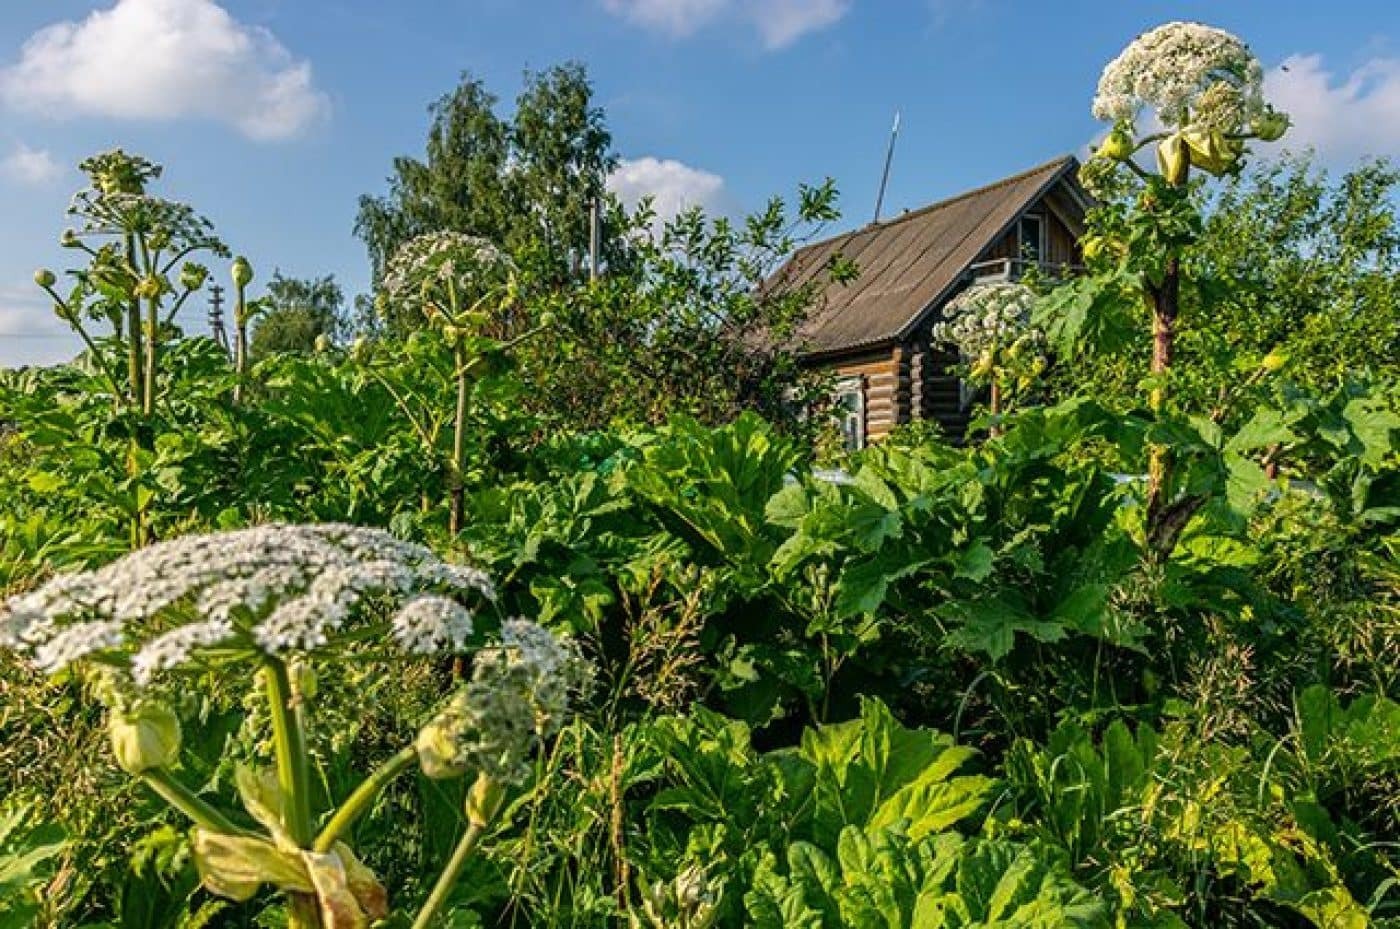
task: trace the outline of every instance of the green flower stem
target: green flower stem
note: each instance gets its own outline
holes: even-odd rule
[[[313,843],[313,851],[320,853],[329,852],[336,842],[362,813],[373,803],[388,784],[417,760],[417,750],[410,744],[385,762],[358,786],[335,813]]]
[[[470,368],[462,350],[458,348],[454,352],[456,379],[456,400],[451,467],[449,473],[451,488],[449,531],[455,536],[462,528],[465,502],[464,495],[465,431],[469,389],[468,375]]]
[[[475,850],[486,829],[485,824],[475,824],[470,825],[454,851],[452,857],[435,884],[429,897],[412,925],[412,929],[427,929],[446,902],[457,881],[464,866]]]
[[[159,346],[160,306],[158,297],[148,297],[147,337],[148,345],[146,361],[143,403],[143,413],[149,417],[154,411]]]
[[[267,696],[270,708],[279,785],[285,801],[285,826],[293,841],[301,848],[308,848],[311,842],[313,825],[310,804],[310,782],[304,732],[292,703],[293,693],[286,663],[270,657],[265,664]]]
[[[171,806],[205,829],[228,835],[242,835],[253,834],[238,826],[176,779],[165,768],[151,768],[141,774],[140,779]]]

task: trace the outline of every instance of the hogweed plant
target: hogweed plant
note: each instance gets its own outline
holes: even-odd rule
[[[502,342],[488,336],[518,304],[518,280],[516,268],[511,259],[486,239],[445,230],[420,236],[404,244],[388,263],[379,295],[382,310],[390,306],[419,315],[451,351],[455,396],[451,449],[445,460],[449,483],[449,531],[455,535],[462,527],[464,513],[467,418],[472,378],[492,353],[509,350],[542,331],[537,326]],[[430,452],[436,450],[436,434],[425,427],[405,393],[381,379]]]
[[[429,778],[475,777],[465,808],[468,827],[413,925],[426,928],[444,908],[464,865],[499,812],[507,789],[530,778],[532,752],[565,720],[571,696],[583,682],[585,666],[571,643],[524,619],[507,620],[491,640],[477,627],[477,609],[496,599],[491,581],[480,570],[442,561],[427,549],[375,529],[330,525],[273,525],[159,542],[100,569],[57,577],[31,593],[9,599],[0,615],[0,644],[49,674],[76,664],[92,671],[95,692],[108,709],[111,745],[118,765],[192,821],[191,849],[203,883],[213,894],[247,901],[266,883],[286,895],[291,929],[358,929],[388,914],[387,892],[347,843],[348,830],[398,775],[417,764]],[[316,696],[307,660],[364,660],[474,653],[473,674],[413,740],[366,777],[334,810],[314,810],[310,752]],[[183,674],[212,670],[245,675],[267,700],[275,769],[238,766],[234,782],[251,827],[188,787],[176,776],[183,734],[168,699]]]
[[[990,412],[999,415],[1010,394],[1024,392],[1044,369],[1043,335],[1030,322],[1031,309],[1035,301],[1035,292],[1020,282],[997,282],[973,285],[953,299],[944,311],[944,320],[932,329],[932,338],[956,347],[966,364],[966,379],[975,385],[988,387]]]
[[[91,185],[74,196],[68,212],[79,224],[63,233],[61,245],[87,256],[88,266],[68,272],[73,284],[60,294],[58,276],[48,268],[35,271],[34,280],[53,302],[55,313],[83,340],[92,363],[109,388],[114,409],[149,421],[161,397],[160,361],[164,347],[173,335],[173,320],[191,296],[204,287],[209,271],[191,259],[203,251],[220,257],[228,253],[209,222],[188,205],[154,196],[146,188],[161,176],[162,168],[139,156],[115,150],[84,160],[79,168],[88,175]],[[150,539],[140,506],[132,518],[131,544],[138,547]],[[128,477],[136,477],[137,454],[128,455]],[[111,329],[109,338],[93,327],[104,323]]]
[[[1136,210],[1126,242],[1089,238],[1083,244],[1088,259],[1105,252],[1119,255],[1121,267],[1136,273],[1153,322],[1149,407],[1159,415],[1166,409],[1170,374],[1176,346],[1180,300],[1182,255],[1199,232],[1200,220],[1187,192],[1193,167],[1212,177],[1237,173],[1243,168],[1247,140],[1276,141],[1286,132],[1290,120],[1263,99],[1263,67],[1244,42],[1226,31],[1193,22],[1171,22],[1142,34],[1104,68],[1092,106],[1093,115],[1114,125],[1080,174],[1085,186],[1095,193],[1114,193],[1137,187]],[[1194,509],[1189,500],[1167,500],[1171,450],[1158,444],[1151,451],[1147,505],[1148,545],[1156,556],[1165,558]],[[1156,172],[1139,164],[1137,155],[1155,144]],[[1143,132],[1147,123],[1161,128]]]

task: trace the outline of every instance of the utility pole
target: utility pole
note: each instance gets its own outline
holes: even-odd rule
[[[889,176],[895,147],[900,127],[900,111],[896,110],[878,192],[873,222],[878,223],[880,216]]]
[[[210,305],[208,319],[212,337],[216,343],[226,354],[230,352],[229,344],[223,320],[223,299],[224,287],[215,283],[211,288]]]

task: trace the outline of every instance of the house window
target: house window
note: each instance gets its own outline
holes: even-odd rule
[[[1043,217],[1036,215],[1026,214],[1020,218],[1018,226],[1018,257],[1027,261],[1037,262],[1041,261],[1045,250],[1044,245],[1044,226]]]
[[[841,379],[837,382],[834,392],[834,412],[841,433],[843,446],[847,451],[857,451],[865,446],[865,409],[863,385],[863,379],[859,377]]]

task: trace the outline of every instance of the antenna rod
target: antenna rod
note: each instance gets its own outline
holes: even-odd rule
[[[896,143],[900,126],[900,112],[897,108],[895,115],[878,193],[873,222],[879,222],[882,207]]]

